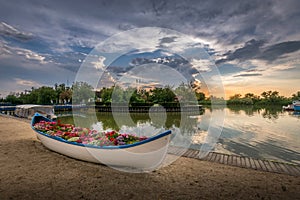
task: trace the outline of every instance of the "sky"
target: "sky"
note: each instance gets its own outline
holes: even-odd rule
[[[67,0],[63,1],[15,0],[8,1],[0,0],[0,98],[5,96],[12,92],[21,92],[32,87],[36,88],[44,85],[52,86],[56,83],[72,84],[78,75],[79,69],[97,45],[121,34],[138,28],[155,27],[176,31],[201,44],[213,61],[220,74],[220,78],[227,98],[236,93],[244,94],[250,92],[258,95],[267,90],[278,90],[282,96],[290,96],[300,90],[299,78],[300,72],[300,0],[282,0],[248,1],[228,0],[224,1],[210,0],[204,1],[200,0],[194,1],[177,0],[169,1],[156,0],[148,1],[113,1],[89,1]],[[162,47],[172,44],[186,53],[188,44],[182,40],[186,37],[165,35],[160,38],[153,38],[151,34],[159,34],[152,32],[148,35],[148,41],[141,40],[143,47],[152,46],[157,48],[147,48],[151,56],[142,51],[128,52],[119,61],[115,61],[108,74],[114,79],[130,74],[133,64],[150,63],[154,60],[165,59],[169,52],[158,51]],[[207,71],[206,67],[200,66],[199,61],[191,59],[188,65],[182,65],[185,77],[195,77],[195,69]],[[102,54],[97,57],[96,68],[106,65],[105,61],[110,60]],[[123,38],[127,44],[139,39],[138,34],[137,37]],[[172,60],[172,66],[179,62]],[[162,64],[171,62],[164,60]],[[179,70],[178,66],[171,69]]]

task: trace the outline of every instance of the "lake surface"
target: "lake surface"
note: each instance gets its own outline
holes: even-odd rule
[[[242,107],[244,108],[234,107],[229,107],[221,109],[212,109],[208,107],[203,112],[187,113],[161,113],[139,114],[133,114],[127,115],[123,114],[99,113],[95,114],[81,113],[75,117],[76,125],[95,128],[99,130],[116,129],[122,132],[136,133],[138,135],[143,135],[150,136],[166,129],[170,129],[177,133],[180,129],[180,142],[174,140],[176,144],[182,144],[186,147],[200,150],[204,143],[207,143],[209,137],[215,137],[213,142],[211,142],[211,150],[215,152],[245,156],[261,159],[275,160],[280,161],[300,164],[300,113],[282,111],[280,107],[264,108]],[[224,124],[219,125],[221,135],[208,131],[215,116],[220,116],[225,113]],[[69,116],[62,112],[60,119],[63,123],[74,123],[73,116]]]

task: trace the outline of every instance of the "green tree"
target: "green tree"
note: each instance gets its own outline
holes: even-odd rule
[[[13,94],[8,94],[10,95],[6,96],[5,101],[12,104],[20,104],[23,102],[17,97],[16,96],[16,95],[12,93]]]
[[[280,101],[280,99],[279,92],[277,91],[264,91],[261,95],[264,99],[265,102],[275,103]]]
[[[240,94],[234,94],[234,95],[229,97],[230,100],[237,99],[239,99],[243,96]]]
[[[175,89],[175,93],[176,93],[178,99],[182,102],[186,102],[186,103],[190,102],[194,102],[197,101],[196,95],[194,89],[188,85],[187,85],[183,83],[181,84]]]
[[[61,99],[61,94],[66,91],[67,88],[66,87],[64,83],[57,85],[59,84],[55,83],[54,88],[54,89],[56,93],[56,100],[55,98],[56,104],[57,104],[64,101],[64,99]],[[64,98],[64,95],[63,96]]]
[[[298,92],[292,95],[292,100],[300,100],[300,91],[298,91]]]
[[[205,94],[201,92],[197,92],[196,95],[198,101],[204,101],[206,98]]]
[[[42,86],[42,87],[36,90],[38,94],[38,96],[37,103],[40,104],[44,105],[47,104],[53,104],[53,100],[54,101],[56,97],[56,93],[54,89],[51,87]]]
[[[72,85],[73,94],[72,99],[73,103],[85,103],[89,101],[89,99],[94,99],[95,95],[95,93],[92,86],[85,82],[77,82]]]
[[[168,86],[164,88],[156,88],[152,90],[151,89],[151,94],[150,99],[151,99],[153,103],[157,103],[174,102],[175,100],[175,98],[176,96],[169,86]]]
[[[110,88],[103,88],[100,93],[100,96],[102,100],[102,102],[106,103],[111,102],[113,89],[114,89],[114,86]]]
[[[69,103],[71,101],[72,97],[72,92],[69,88],[68,90],[66,90],[60,93],[60,97],[59,98],[65,103]]]

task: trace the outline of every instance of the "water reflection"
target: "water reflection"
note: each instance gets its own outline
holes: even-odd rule
[[[225,110],[226,114],[224,126],[220,137],[214,149],[215,152],[248,156],[259,159],[268,159],[300,164],[300,148],[299,144],[300,140],[300,112],[290,112],[282,111],[281,107],[268,107],[264,108],[249,106],[228,106]],[[190,148],[200,149],[205,140],[211,119],[212,112],[222,112],[217,109],[213,110],[208,106],[203,113],[167,113],[164,117],[160,118],[160,113],[143,114],[139,113],[130,113],[131,122],[120,114],[122,120],[121,124],[128,129],[133,128],[131,123],[134,122],[134,126],[145,126],[152,127],[152,133],[156,130],[165,129],[180,130],[182,137],[190,142]],[[118,127],[111,113],[97,113],[97,118],[103,129],[114,129],[119,130],[125,127]],[[91,126],[97,122],[90,121],[89,117],[82,117],[82,124]],[[59,118],[65,123],[74,123],[73,119],[69,116]]]

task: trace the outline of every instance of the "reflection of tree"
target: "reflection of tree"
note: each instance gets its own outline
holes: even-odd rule
[[[243,106],[231,105],[227,105],[227,107],[228,109],[236,114],[241,114],[241,111],[244,111],[246,115],[251,116],[253,116],[255,113],[260,114],[264,117],[262,118],[273,119],[278,119],[280,113],[282,113],[282,108],[279,106],[267,106],[263,107],[251,106]]]
[[[242,110],[243,111],[244,111],[246,115],[251,116],[255,115],[253,114],[257,112],[259,113],[260,110],[262,110],[262,108],[253,106],[249,106],[243,105],[244,106],[232,105],[227,105],[227,107],[228,109],[236,114],[240,114]]]
[[[279,114],[282,113],[282,109],[280,107],[280,109],[277,107],[268,107],[264,108],[264,109],[261,114],[264,118],[271,119],[271,120],[273,119],[277,119],[279,118]]]
[[[103,129],[111,129],[118,130],[122,128],[117,125],[122,125],[130,127],[140,124],[153,122],[150,124],[156,128],[161,128],[162,126],[167,129],[174,127],[181,129],[181,133],[189,134],[194,132],[198,122],[196,118],[190,118],[191,114],[187,113],[166,113],[166,119],[165,123],[161,122],[157,120],[151,121],[151,119],[147,113],[130,113],[130,118],[125,114],[120,113],[118,116],[114,116],[110,113],[102,113],[98,112],[97,115],[97,120],[103,123]],[[90,127],[98,121],[92,121],[88,115],[86,118],[80,118],[80,124],[75,124],[83,127]],[[64,117],[60,119],[63,123],[67,123],[74,124],[74,121],[71,115],[70,117]],[[160,113],[154,113],[157,115],[156,119],[160,119],[159,118]],[[117,117],[118,124],[117,124],[114,117]],[[200,115],[204,113],[203,112],[198,114]]]

